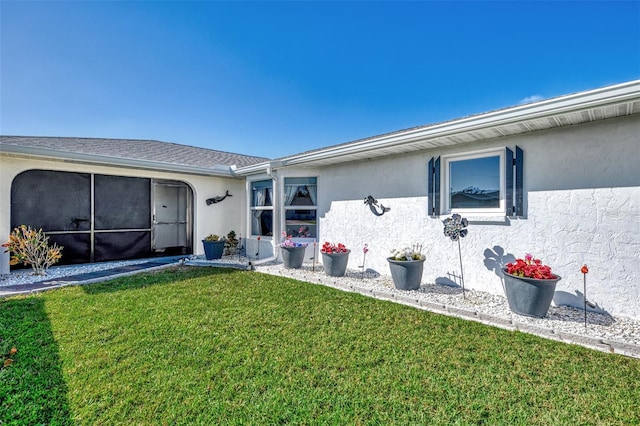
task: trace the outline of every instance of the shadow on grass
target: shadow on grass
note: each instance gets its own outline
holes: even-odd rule
[[[73,424],[67,396],[67,386],[64,380],[58,347],[54,339],[50,322],[45,311],[44,300],[36,297],[0,300],[0,349],[4,354],[14,347],[18,350],[12,357],[14,363],[0,371],[0,424]]]
[[[180,281],[208,276],[214,276],[235,274],[242,271],[231,268],[210,267],[188,266],[174,266],[157,271],[143,272],[129,276],[92,284],[83,285],[82,288],[85,293],[92,295],[139,289],[151,286],[173,284]]]

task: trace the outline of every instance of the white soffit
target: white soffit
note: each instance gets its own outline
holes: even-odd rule
[[[640,114],[640,79],[631,82],[518,106],[438,124],[414,128],[286,157],[278,160],[280,168],[294,165],[305,166],[322,166],[386,156],[460,144],[464,144],[501,137],[597,121],[605,119],[636,114]],[[268,163],[260,164],[238,169],[238,174],[251,174],[264,169]]]

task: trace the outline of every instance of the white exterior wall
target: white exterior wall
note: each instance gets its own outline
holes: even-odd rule
[[[92,165],[13,156],[2,154],[0,158],[0,241],[6,242],[11,231],[10,226],[11,200],[11,185],[14,178],[23,171],[34,169],[89,173],[174,180],[184,182],[191,187],[194,199],[193,236],[193,253],[198,254],[203,254],[203,248],[200,241],[207,235],[211,233],[225,235],[231,230],[235,230],[237,234],[241,235],[247,211],[245,201],[245,187],[244,180],[240,179],[171,173],[150,170]],[[0,274],[9,273],[9,254],[2,251],[0,255]],[[223,195],[227,189],[233,197],[227,197],[223,202],[206,206],[206,199]]]
[[[502,281],[490,267],[497,250],[520,258],[529,252],[540,258],[562,277],[556,292],[556,302],[582,306],[583,277],[579,269],[586,263],[590,270],[587,279],[587,297],[602,310],[612,314],[640,318],[640,153],[640,120],[636,115],[594,123],[526,134],[442,149],[323,168],[318,175],[318,209],[320,241],[342,242],[352,249],[348,268],[356,268],[362,264],[362,246],[368,244],[366,267],[389,276],[386,258],[391,249],[421,243],[427,256],[423,282],[440,282],[449,278],[448,273],[459,274],[460,268],[457,243],[444,236],[442,220],[451,215],[446,213],[437,219],[429,217],[427,211],[427,166],[430,158],[448,154],[471,152],[488,148],[521,147],[524,152],[524,179],[525,217],[518,219],[497,218],[474,221],[469,225],[469,235],[461,240],[465,287],[503,295]],[[382,216],[375,216],[363,202],[369,194],[391,210]]]

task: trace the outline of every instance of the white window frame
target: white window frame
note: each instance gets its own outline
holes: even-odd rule
[[[442,156],[443,165],[442,170],[442,182],[440,190],[441,196],[441,211],[447,214],[457,213],[463,215],[469,215],[504,216],[506,213],[506,200],[505,151],[504,147],[495,149],[478,151],[467,153]],[[499,207],[495,208],[451,208],[450,197],[450,182],[451,178],[450,173],[450,166],[453,162],[483,158],[499,156]]]
[[[273,179],[269,178],[261,178],[248,181],[249,190],[248,192],[249,198],[248,202],[249,208],[249,231],[248,233],[253,239],[258,237],[266,239],[274,239],[276,230],[275,226],[276,224],[275,207],[276,202],[275,189],[275,183]],[[270,236],[254,234],[253,231],[253,211],[272,211],[272,228],[274,235]],[[271,206],[253,206],[253,198],[254,184],[258,182],[264,182],[267,181],[271,181]]]
[[[295,237],[294,240],[304,242],[315,241],[319,238],[318,213],[317,214],[318,204],[317,196],[318,180],[318,176],[291,175],[293,176],[286,176],[282,178],[282,224],[283,224],[282,228],[283,232],[286,232],[287,224],[286,214],[288,210],[314,210],[316,213],[316,221],[315,225],[316,235],[315,237]],[[286,179],[299,179],[297,178],[304,179],[316,178],[316,205],[304,205],[302,206],[298,205],[286,206],[285,204],[286,184]]]

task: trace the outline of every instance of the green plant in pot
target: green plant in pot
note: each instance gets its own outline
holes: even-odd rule
[[[345,275],[350,251],[343,243],[332,244],[326,241],[321,248],[322,259],[324,271],[328,276],[341,277]]]
[[[239,245],[239,241],[236,235],[235,231],[232,230],[227,234],[226,239],[225,251],[224,254],[227,255],[232,255],[236,254]]]
[[[223,254],[226,243],[225,237],[220,238],[217,234],[210,234],[202,240],[206,259],[209,260],[221,259]]]
[[[535,258],[530,254],[526,254],[525,259],[518,259],[514,262],[508,263],[503,271],[504,275],[505,292],[510,309],[517,314],[540,318],[544,317],[547,313],[554,296],[557,282],[562,278],[559,275],[553,274],[550,267],[543,264],[541,260]]]
[[[402,290],[415,290],[419,288],[422,279],[424,262],[426,258],[422,251],[422,245],[416,244],[411,247],[406,247],[402,249],[395,249],[391,251],[391,256],[387,258],[390,268],[393,281],[396,288]]]

